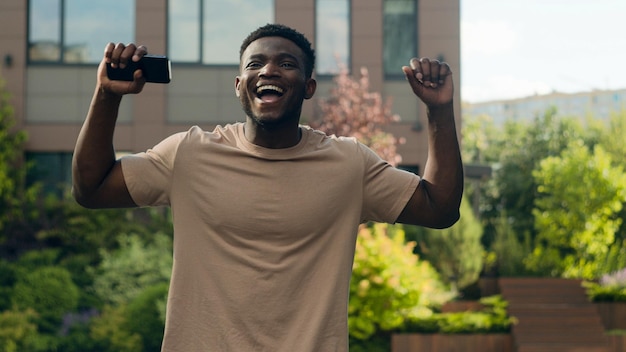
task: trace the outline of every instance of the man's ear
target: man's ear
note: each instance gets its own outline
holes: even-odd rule
[[[239,76],[236,76],[235,85],[235,92],[237,97],[240,97],[240,93],[239,90],[241,82]]]
[[[310,77],[307,81],[305,91],[305,99],[311,99],[313,96],[316,90],[316,86],[317,84],[315,79],[311,78]]]

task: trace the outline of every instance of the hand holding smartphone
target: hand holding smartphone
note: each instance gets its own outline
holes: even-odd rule
[[[107,62],[107,75],[109,79],[113,80],[132,81],[134,72],[138,69],[141,69],[146,82],[157,83],[169,83],[171,80],[171,62],[166,56],[160,55],[150,55],[146,54],[137,62],[131,61],[123,68],[114,68]]]

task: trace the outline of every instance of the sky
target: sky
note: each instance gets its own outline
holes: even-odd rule
[[[581,92],[597,89],[626,89],[626,0],[461,0],[461,96],[463,101],[474,103],[494,100],[520,98],[536,94],[545,94],[555,91],[568,93]]]

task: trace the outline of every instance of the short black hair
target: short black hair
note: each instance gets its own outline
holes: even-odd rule
[[[291,41],[297,45],[303,52],[306,60],[305,73],[307,77],[311,77],[312,75],[315,63],[315,53],[308,39],[301,33],[290,27],[280,24],[266,24],[252,32],[245,38],[240,48],[240,61],[246,48],[254,41],[261,38],[275,36],[282,37]]]

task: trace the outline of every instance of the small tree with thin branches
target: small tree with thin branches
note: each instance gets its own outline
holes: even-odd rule
[[[351,77],[345,67],[340,69],[339,74],[334,77],[335,86],[331,89],[329,97],[319,101],[318,107],[314,119],[309,123],[312,127],[332,135],[354,137],[362,143],[368,146],[382,158],[395,167],[403,160],[397,151],[397,145],[404,143],[403,139],[396,138],[393,134],[384,131],[384,126],[400,120],[398,115],[392,113],[392,101],[390,97],[383,99],[379,92],[370,92],[370,83],[368,70],[364,67],[360,69],[360,78]]]

